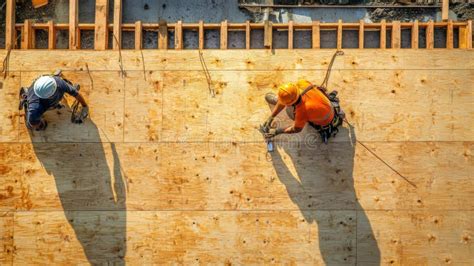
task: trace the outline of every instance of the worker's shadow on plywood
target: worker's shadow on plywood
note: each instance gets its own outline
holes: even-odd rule
[[[284,184],[291,199],[298,207],[308,223],[316,222],[318,228],[319,250],[326,265],[355,264],[357,253],[360,260],[380,265],[380,252],[369,221],[364,210],[357,201],[354,185],[353,170],[354,166],[356,137],[352,129],[341,128],[336,141],[331,139],[328,145],[322,144],[316,131],[312,129],[305,129],[305,134],[301,134],[301,142],[277,142],[275,151],[271,153],[273,165],[280,181]]]
[[[94,265],[101,264],[125,264],[124,258],[126,253],[126,192],[124,178],[122,174],[119,157],[114,143],[101,143],[98,129],[93,121],[89,120],[80,127],[87,127],[89,138],[97,141],[84,143],[76,142],[56,142],[49,143],[35,142],[32,135],[36,132],[30,132],[35,154],[42,165],[49,174],[54,177],[59,197],[67,219],[83,249],[89,263]],[[56,123],[70,123],[69,118],[53,122]],[[79,125],[70,124],[70,130]],[[68,125],[59,125],[62,129]],[[56,132],[64,134],[68,132]],[[50,128],[46,130],[54,130]]]

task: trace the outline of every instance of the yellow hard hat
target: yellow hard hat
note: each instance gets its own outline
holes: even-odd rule
[[[287,106],[294,104],[298,99],[300,93],[297,85],[293,83],[289,82],[290,83],[285,83],[281,85],[278,89],[278,98],[279,102]]]

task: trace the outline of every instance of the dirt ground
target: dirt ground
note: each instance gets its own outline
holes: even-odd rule
[[[457,14],[459,20],[474,20],[474,2],[469,3],[455,4],[450,8]]]
[[[436,9],[422,9],[424,8],[416,9],[404,9],[382,8],[376,8],[369,11],[369,18],[374,22],[378,22],[383,19],[389,21],[396,20],[409,22],[408,21],[418,20],[423,21],[427,19],[436,15]]]

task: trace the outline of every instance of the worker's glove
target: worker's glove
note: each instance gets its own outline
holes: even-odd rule
[[[83,106],[81,110],[80,111],[78,116],[74,116],[74,113],[71,119],[73,123],[78,124],[79,124],[83,123],[86,118],[87,118],[89,114],[89,110],[88,106]]]
[[[46,129],[48,125],[47,121],[45,120],[41,120],[40,124],[36,129],[36,131],[42,131],[46,130]]]
[[[274,117],[270,116],[264,123],[262,126],[262,130],[265,132],[268,132],[270,130],[272,123],[274,119]]]
[[[83,107],[80,114],[80,120],[84,121],[88,116],[89,114],[89,107],[87,106],[83,106]]]
[[[267,139],[269,139],[273,138],[278,135],[282,134],[284,131],[284,129],[280,128],[270,128],[268,132],[264,133],[264,137]]]

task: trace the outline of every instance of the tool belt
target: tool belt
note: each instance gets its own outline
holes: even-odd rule
[[[300,96],[301,98],[305,94],[310,90],[316,87],[318,89],[328,98],[334,110],[334,117],[332,121],[328,125],[324,126],[317,125],[309,121],[310,126],[311,126],[317,130],[321,137],[322,141],[326,144],[328,143],[328,139],[336,136],[339,131],[338,127],[341,126],[345,117],[345,113],[341,108],[339,102],[339,98],[337,97],[338,91],[333,91],[327,95],[326,88],[311,85],[303,91]]]

